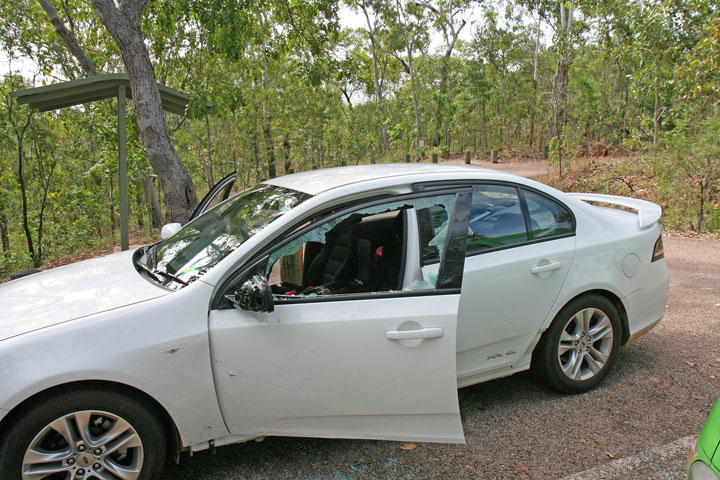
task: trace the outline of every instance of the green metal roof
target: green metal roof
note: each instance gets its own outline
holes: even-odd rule
[[[132,98],[128,74],[114,73],[112,74],[103,74],[19,91],[15,91],[10,94],[16,98],[19,104],[27,104],[32,108],[44,112],[110,98],[118,97],[118,88],[122,85],[126,86],[127,97]],[[166,86],[158,85],[160,92],[162,106],[166,111],[180,115],[184,115],[186,107],[189,101],[189,97],[181,92]]]

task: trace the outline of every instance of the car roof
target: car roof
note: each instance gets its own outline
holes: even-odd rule
[[[456,173],[460,179],[463,173],[472,173],[476,174],[480,172],[497,173],[496,171],[472,166],[456,165],[418,164],[395,163],[394,164],[367,165],[338,167],[307,171],[295,174],[287,175],[268,180],[263,183],[289,188],[309,194],[314,195],[343,186],[370,181],[382,178],[397,177],[416,175],[432,175],[442,173]]]

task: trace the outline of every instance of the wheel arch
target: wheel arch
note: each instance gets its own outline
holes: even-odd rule
[[[83,389],[117,393],[128,396],[152,409],[160,418],[164,427],[168,451],[177,464],[178,460],[181,447],[179,432],[175,423],[168,411],[155,399],[146,393],[132,386],[118,382],[103,380],[82,380],[56,385],[37,392],[14,407],[0,420],[0,434],[4,433],[9,425],[21,417],[23,412],[32,407],[39,404],[44,400],[55,395],[76,389]]]
[[[568,299],[556,312],[547,326],[543,335],[547,332],[551,324],[570,303],[582,297],[592,295],[598,295],[604,297],[614,305],[619,315],[622,328],[621,337],[621,345],[625,345],[628,341],[630,336],[629,325],[629,321],[626,308],[619,296],[609,290],[600,288],[596,288],[582,292]]]

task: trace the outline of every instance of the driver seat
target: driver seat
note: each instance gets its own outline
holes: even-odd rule
[[[357,277],[357,226],[350,222],[342,222],[326,234],[326,241],[319,252],[312,260],[308,268],[304,282],[304,287],[317,286],[339,281],[349,281]]]

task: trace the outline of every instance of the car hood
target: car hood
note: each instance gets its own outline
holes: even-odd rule
[[[142,277],[135,269],[132,262],[132,251],[115,254],[84,261],[41,272],[0,285],[0,341],[8,338],[82,317],[102,312],[165,295],[171,292],[154,285]]]

